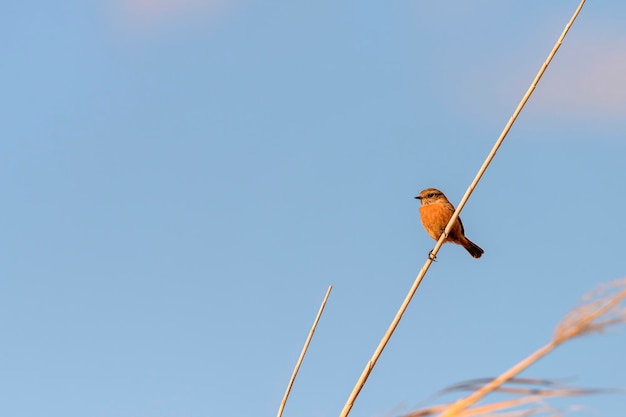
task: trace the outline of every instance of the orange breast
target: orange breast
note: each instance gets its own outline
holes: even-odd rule
[[[420,206],[420,213],[421,221],[429,236],[435,240],[438,240],[442,232],[445,228],[453,213],[450,208],[443,204],[432,204],[428,205]],[[455,241],[457,236],[462,234],[460,225],[457,221],[451,231],[447,240],[448,241],[452,240]]]

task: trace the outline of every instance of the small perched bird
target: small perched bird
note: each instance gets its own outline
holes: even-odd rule
[[[440,238],[455,209],[442,192],[434,188],[428,188],[421,191],[415,198],[421,201],[420,213],[421,221],[428,234],[436,241]],[[473,258],[480,258],[484,252],[481,248],[464,236],[464,229],[460,217],[458,217],[444,242],[450,242],[458,244],[464,247],[470,254]]]

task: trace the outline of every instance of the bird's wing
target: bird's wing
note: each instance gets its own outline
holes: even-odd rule
[[[457,218],[457,219],[460,225],[461,229],[461,233],[464,235],[464,228],[460,217]]]

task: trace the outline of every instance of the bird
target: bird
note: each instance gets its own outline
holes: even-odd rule
[[[454,206],[449,202],[444,193],[437,189],[433,188],[428,188],[421,191],[415,198],[421,201],[420,212],[421,221],[425,229],[431,238],[438,241],[453,214],[455,210]],[[456,220],[444,242],[451,242],[463,246],[470,254],[473,258],[480,258],[484,252],[480,247],[468,239],[464,233],[464,229],[460,216]]]

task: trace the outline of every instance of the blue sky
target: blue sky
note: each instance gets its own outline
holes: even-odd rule
[[[274,415],[327,285],[335,286],[285,412],[285,416],[336,416],[434,244],[422,229],[413,196],[426,187],[439,187],[457,204],[578,2],[449,1],[433,2],[258,2],[242,0],[116,0],[91,2],[59,1],[5,4],[0,20],[2,81],[0,162],[3,196],[0,248],[1,416],[77,417]],[[462,380],[496,375],[547,342],[560,319],[595,285],[625,276],[624,251],[626,188],[626,4],[621,1],[589,2],[462,214],[467,235],[486,251],[477,261],[456,245],[444,246],[351,412],[356,416],[394,416],[411,410],[440,389]],[[568,343],[523,374],[534,378],[569,378],[581,387],[626,387],[626,334],[617,330]],[[556,404],[581,404],[586,407],[573,415],[620,415],[626,408],[624,395],[601,395]]]

